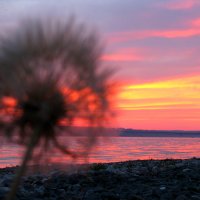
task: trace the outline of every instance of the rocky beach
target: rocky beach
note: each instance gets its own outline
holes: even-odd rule
[[[61,170],[51,170],[47,173],[39,172],[35,172],[25,176],[23,178],[17,194],[16,200],[57,200],[55,199],[64,200],[152,200],[174,200],[200,200],[200,159],[192,158],[193,159],[181,160],[168,159],[162,160],[140,160],[114,163],[94,164],[79,166],[67,171]],[[0,199],[4,199],[5,194],[9,191],[9,187],[15,173],[16,168],[4,168],[0,170]]]

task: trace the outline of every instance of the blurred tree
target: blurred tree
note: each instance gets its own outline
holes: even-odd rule
[[[5,38],[1,39],[0,48],[0,81],[1,115],[1,127],[4,131],[6,136],[10,141],[25,145],[26,149],[20,166],[12,186],[12,189],[7,198],[9,200],[14,198],[21,178],[25,171],[28,163],[34,156],[35,147],[42,148],[41,154],[48,150],[49,146],[53,144],[57,148],[61,151],[74,158],[82,155],[69,147],[60,143],[57,136],[61,132],[61,128],[65,130],[65,134],[69,135],[73,134],[71,127],[74,125],[77,120],[84,122],[84,125],[101,128],[110,117],[110,98],[112,86],[108,83],[108,79],[113,72],[100,68],[101,46],[98,41],[96,33],[88,31],[83,24],[79,25],[75,24],[73,20],[63,23],[54,21],[36,20],[30,20],[21,24],[18,28],[16,32],[8,34]],[[87,136],[89,146],[95,142],[95,134],[97,129],[92,128]],[[11,108],[5,115],[5,111],[8,106],[8,97],[12,103]],[[18,137],[13,137],[15,132]]]

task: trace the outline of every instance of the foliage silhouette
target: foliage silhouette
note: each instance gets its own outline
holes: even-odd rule
[[[111,116],[110,107],[110,97],[112,94],[112,86],[108,81],[112,71],[100,68],[100,60],[102,48],[98,40],[97,34],[93,31],[88,31],[86,27],[81,24],[77,24],[71,19],[65,23],[54,21],[38,19],[39,20],[29,20],[21,24],[16,31],[1,39],[0,50],[0,86],[1,108],[1,121],[0,126],[4,131],[7,138],[12,142],[16,142],[26,147],[25,153],[10,192],[7,199],[13,199],[20,181],[21,176],[24,174],[28,164],[35,156],[34,152],[36,147],[41,149],[38,158],[53,145],[62,152],[74,158],[85,155],[90,146],[93,145],[96,139],[95,134],[98,129],[104,126]],[[76,152],[68,146],[61,144],[58,138],[59,133],[64,130],[66,135],[73,136],[73,130],[71,127],[75,124],[77,120],[88,126],[97,128],[88,129],[87,140],[87,145],[84,144],[85,149],[84,153]],[[12,108],[5,115],[5,111],[8,107],[4,98],[9,98],[14,102]]]

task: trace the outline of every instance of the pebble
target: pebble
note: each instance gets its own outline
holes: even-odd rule
[[[160,190],[166,190],[166,188],[167,187],[164,186],[160,187]]]
[[[193,195],[191,198],[191,200],[200,200],[200,196]]]
[[[2,186],[9,187],[12,182],[14,175],[12,174],[7,174],[9,175],[5,175],[1,178],[0,185]]]
[[[160,171],[159,170],[157,166],[153,166],[155,167],[152,167],[152,171],[155,175],[156,174]]]
[[[185,173],[193,170],[190,170],[192,169],[186,168],[181,171],[184,173]]]
[[[184,163],[180,162],[182,163],[177,163],[175,166],[178,168],[184,167]]]
[[[188,198],[184,195],[180,195],[175,199],[178,200],[188,200]]]
[[[200,200],[200,178],[199,174],[200,168],[200,159],[195,158],[195,162],[193,159],[184,161],[180,160],[167,160],[135,161],[121,162],[112,164],[105,164],[105,167],[101,167],[101,170],[93,168],[79,172],[67,174],[67,173],[56,170],[49,173],[50,174],[31,175],[24,177],[18,193],[18,200],[26,200],[24,199],[33,200],[56,200],[65,199],[82,200],[80,199],[89,200],[134,200],[157,199],[165,200],[169,199],[180,200]],[[10,191],[9,186],[15,173],[0,173],[0,200]]]
[[[10,190],[10,188],[6,187],[0,187],[0,199],[2,199]]]

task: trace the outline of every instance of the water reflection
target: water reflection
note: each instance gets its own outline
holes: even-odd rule
[[[177,158],[182,158],[199,157],[200,147],[200,138],[167,138],[161,137],[157,138],[153,137],[111,137],[107,143],[105,140],[100,140],[99,144],[93,149],[87,162],[91,163],[96,162],[112,162],[129,160],[142,159],[154,159]],[[23,152],[22,148],[16,145],[3,144],[1,148],[0,163],[0,167],[13,166],[19,164],[20,157]],[[49,162],[54,163],[59,163],[64,164],[71,161],[68,157],[61,154],[57,151],[53,150],[49,154]],[[79,163],[83,163],[85,160],[80,159],[76,161]],[[74,144],[74,149],[78,148],[78,144]],[[68,137],[63,138],[62,136],[62,140],[68,140]]]

